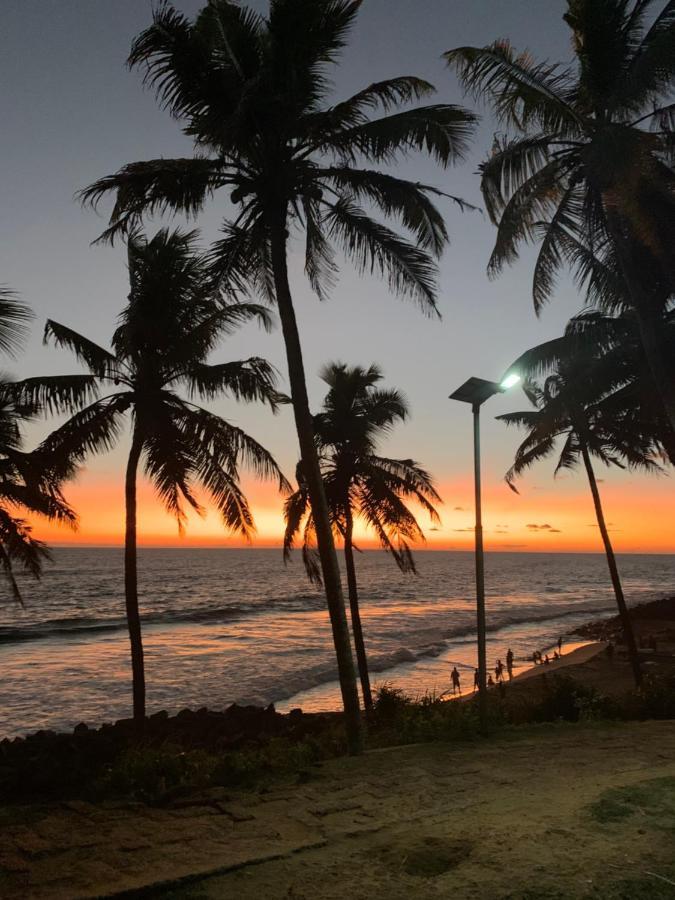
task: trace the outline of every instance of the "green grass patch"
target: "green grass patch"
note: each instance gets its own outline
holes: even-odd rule
[[[629,820],[640,819],[646,827],[662,829],[675,832],[675,777],[664,777],[641,782],[636,784],[608,790],[589,808],[591,816],[600,824],[609,824]]]

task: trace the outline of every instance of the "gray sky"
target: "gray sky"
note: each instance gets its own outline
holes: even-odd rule
[[[3,0],[0,67],[2,139],[0,143],[0,281],[11,285],[34,307],[38,317],[28,351],[12,368],[17,375],[76,370],[69,355],[41,347],[43,319],[50,316],[105,344],[127,293],[124,249],[89,246],[106,222],[73,201],[73,192],[131,160],[190,154],[190,144],[142,86],[139,73],[127,71],[124,64],[132,38],[150,22],[150,0]],[[531,304],[531,253],[493,283],[484,272],[495,232],[485,217],[444,205],[452,240],[442,262],[440,300],[443,322],[426,320],[415,307],[390,296],[381,281],[358,277],[347,264],[329,302],[320,305],[304,285],[299,255],[291,262],[312,401],[317,404],[323,392],[316,373],[326,360],[340,359],[352,363],[380,363],[389,384],[405,390],[414,415],[387,443],[387,453],[417,457],[446,485],[466,481],[470,456],[470,410],[447,400],[447,394],[471,374],[495,379],[523,349],[557,334],[580,303],[570,285],[563,284],[556,300],[537,321]],[[464,44],[484,44],[502,36],[542,57],[569,59],[569,34],[561,19],[565,0],[367,0],[341,66],[335,71],[335,96],[340,99],[374,80],[413,73],[436,83],[439,101],[463,102],[455,78],[440,59],[442,51]],[[490,146],[494,126],[487,111],[467,163],[445,171],[418,156],[399,169],[404,173],[481,204],[476,167]],[[297,450],[290,412],[273,419],[263,410],[220,403],[217,408],[264,440],[288,472],[292,472]],[[495,399],[485,413],[486,483],[501,491],[500,479],[510,462],[518,438],[488,416],[525,404],[521,394]],[[217,356],[225,360],[259,353],[285,370],[280,331],[267,336],[250,327],[231,339]],[[123,449],[88,466],[87,478],[118,479],[123,463]],[[218,234],[218,199],[199,222],[206,243]],[[177,6],[191,16],[202,6],[199,0],[178,0]],[[537,473],[541,483],[550,478],[550,468]],[[257,0],[252,5],[262,11],[267,5]]]

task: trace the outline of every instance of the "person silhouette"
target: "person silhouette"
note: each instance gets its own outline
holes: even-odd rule
[[[476,668],[474,671],[474,690],[479,690],[480,684],[479,674],[479,670]]]
[[[514,655],[511,649],[509,648],[506,655],[506,666],[510,681],[513,677],[513,669]]]
[[[562,656],[562,648],[563,640],[562,636],[560,636],[557,643],[558,645],[558,650],[559,656]]]
[[[454,695],[457,691],[461,697],[460,674],[456,666],[454,666],[451,675],[453,694]]]

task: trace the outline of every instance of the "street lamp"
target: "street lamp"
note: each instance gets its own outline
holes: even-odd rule
[[[481,732],[485,734],[487,722],[487,702],[486,625],[484,567],[481,491],[480,450],[480,406],[495,394],[503,392],[519,382],[521,377],[512,372],[499,383],[473,377],[469,379],[450,395],[450,399],[471,404],[473,416],[474,452],[475,522],[475,569],[476,591],[479,715]]]

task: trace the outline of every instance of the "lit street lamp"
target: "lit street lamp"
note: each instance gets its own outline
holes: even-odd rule
[[[519,382],[521,377],[515,374],[510,374],[500,383],[485,380],[473,377],[468,380],[450,395],[450,399],[471,404],[473,415],[474,454],[475,510],[475,553],[478,671],[479,714],[481,731],[485,734],[487,721],[486,717],[487,697],[486,631],[483,536],[482,523],[481,487],[480,456],[480,408],[483,403],[495,394],[503,392]]]

